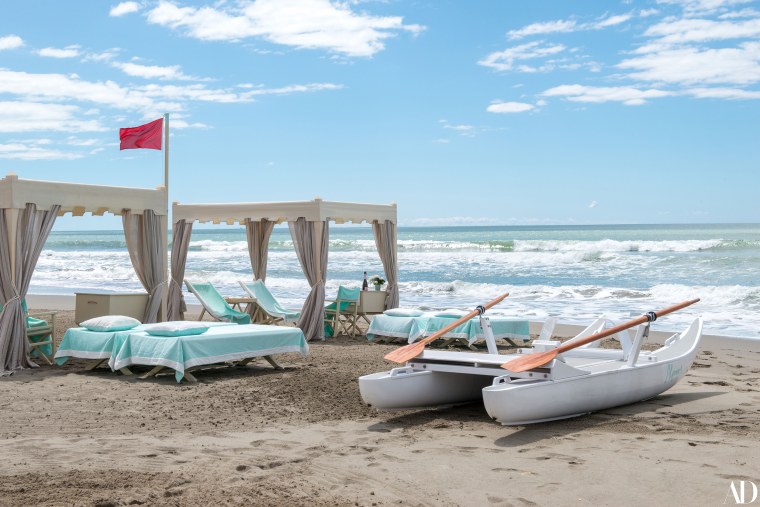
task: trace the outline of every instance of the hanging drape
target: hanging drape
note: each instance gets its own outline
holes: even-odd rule
[[[329,230],[329,221],[323,221],[311,222],[299,217],[296,221],[289,222],[289,228],[299,262],[306,278],[310,285],[311,290],[303,306],[301,316],[297,325],[303,332],[307,340],[324,339],[324,313],[325,285],[327,273]]]
[[[37,211],[36,204],[28,203],[24,209],[19,211],[16,219],[14,210],[0,208],[0,302],[4,306],[0,315],[0,375],[7,375],[20,368],[37,366],[28,358],[28,341],[26,335],[26,321],[22,307],[22,302],[25,297],[40,254],[60,209],[58,204],[45,211]],[[10,241],[15,227],[15,241]],[[15,243],[15,247],[11,253],[11,243]]]
[[[141,214],[134,214],[127,210],[123,210],[122,218],[127,246],[133,266],[141,283],[149,295],[148,302],[142,319],[142,323],[152,323],[157,321],[162,298],[166,273],[162,251],[161,218],[151,210],[146,210]]]
[[[385,307],[387,309],[397,308],[399,304],[398,271],[397,244],[397,233],[396,224],[389,220],[386,220],[382,223],[376,220],[372,224],[376,246],[386,275],[388,286]]]
[[[270,237],[274,227],[275,222],[265,219],[257,221],[246,220],[246,233],[249,255],[254,276],[254,280],[260,280],[265,283],[266,278],[268,255]]]
[[[186,311],[186,304],[182,289],[187,257],[192,231],[192,222],[189,223],[183,219],[173,223],[172,236],[171,263],[171,276],[169,282],[167,308],[168,320],[173,321],[180,320],[184,320],[184,314]]]

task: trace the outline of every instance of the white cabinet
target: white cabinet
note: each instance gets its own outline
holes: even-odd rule
[[[91,318],[108,315],[122,315],[132,317],[142,321],[144,311],[148,301],[148,293],[124,293],[104,291],[92,291],[90,292],[76,292],[75,321],[78,324]]]

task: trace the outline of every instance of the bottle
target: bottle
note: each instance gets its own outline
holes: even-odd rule
[[[367,291],[368,289],[367,272],[365,272],[363,273],[364,277],[362,285],[362,291]]]

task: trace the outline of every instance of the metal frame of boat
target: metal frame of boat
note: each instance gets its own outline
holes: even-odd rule
[[[698,318],[683,332],[674,334],[656,351],[641,351],[649,333],[649,323],[639,325],[632,341],[627,330],[617,334],[621,349],[603,349],[595,342],[564,352],[546,366],[521,373],[510,372],[501,368],[502,363],[519,356],[499,354],[487,317],[480,317],[486,335],[487,353],[426,350],[403,367],[359,377],[359,387],[363,401],[380,410],[397,410],[419,408],[438,408],[476,401],[481,398],[490,417],[505,425],[520,425],[577,416],[585,413],[644,400],[656,396],[670,388],[684,376],[693,362],[702,331],[702,319]],[[560,342],[548,340],[535,340],[530,348],[519,349],[519,354],[549,350],[558,346]],[[579,341],[601,330],[607,321],[599,319],[570,340]]]

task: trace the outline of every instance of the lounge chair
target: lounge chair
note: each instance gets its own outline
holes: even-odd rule
[[[355,337],[357,333],[361,335],[358,325],[358,309],[361,292],[360,288],[348,288],[340,285],[336,299],[325,307],[325,336],[330,336],[344,334]]]
[[[211,283],[207,282],[201,283],[192,283],[185,279],[185,283],[188,289],[199,301],[203,305],[203,310],[200,315],[198,320],[202,320],[204,314],[208,312],[211,317],[219,321],[229,322],[233,322],[237,324],[250,324],[251,318],[248,314],[234,310],[224,299]]]
[[[241,288],[252,298],[256,300],[256,308],[253,313],[252,318],[253,322],[264,324],[289,323],[295,323],[299,319],[301,312],[286,309],[280,305],[266,286],[262,280],[256,280],[252,282],[247,282],[239,281]]]
[[[25,300],[22,300],[22,311],[26,317],[26,332],[29,343],[29,355],[32,357],[40,357],[46,361],[49,365],[53,365],[53,359],[55,352],[55,344],[54,340],[55,332],[55,320],[57,312],[41,312],[35,313],[33,317],[28,314],[28,309]],[[0,312],[4,307],[0,305]]]

